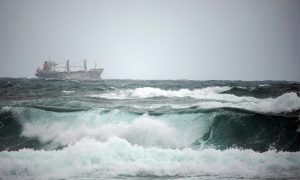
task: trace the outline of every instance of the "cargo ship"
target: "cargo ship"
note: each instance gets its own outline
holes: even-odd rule
[[[35,74],[38,78],[47,79],[52,79],[73,80],[97,80],[101,79],[101,75],[104,69],[100,68],[96,68],[96,63],[94,69],[87,70],[87,62],[85,59],[83,62],[83,66],[70,66],[70,62],[68,59],[66,62],[66,66],[58,67],[56,66],[58,65],[55,61],[51,61],[49,57],[49,60],[44,62],[43,66],[42,68],[38,67]],[[76,68],[81,68],[81,70],[73,71],[72,72],[71,68]],[[62,68],[64,70],[59,71],[58,68]]]

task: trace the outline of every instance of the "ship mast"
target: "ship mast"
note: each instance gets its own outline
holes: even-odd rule
[[[88,60],[84,59],[84,71],[87,71],[87,61]]]
[[[70,72],[69,60],[67,60],[66,64],[67,72]]]

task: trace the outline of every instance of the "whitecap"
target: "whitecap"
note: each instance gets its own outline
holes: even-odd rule
[[[213,149],[193,150],[188,148],[182,149],[164,149],[157,147],[151,147],[147,148],[129,143],[126,140],[115,137],[113,137],[104,142],[100,142],[92,138],[86,138],[61,150],[46,151],[42,150],[35,151],[30,149],[25,149],[10,152],[4,151],[0,152],[0,176],[4,179],[64,179],[85,177],[88,178],[100,178],[133,177],[149,176],[164,177],[198,177],[233,178],[271,178],[286,179],[291,178],[295,179],[300,178],[300,152],[276,152],[272,150],[262,153],[255,152],[251,150],[228,149],[223,151]]]
[[[234,98],[234,102],[227,101],[225,102],[217,101],[211,102],[213,101],[207,102],[200,102],[196,104],[194,104],[194,106],[198,106],[200,108],[206,109],[224,107],[228,107],[241,108],[258,112],[269,113],[277,113],[290,112],[295,111],[300,109],[300,97],[298,97],[296,93],[286,93],[276,98],[271,98],[261,99],[250,97],[239,97],[235,96]],[[223,99],[227,99],[226,96],[230,96],[231,95],[223,94],[224,97],[220,98],[218,98],[218,100]]]
[[[62,92],[67,94],[74,93],[76,91],[71,91],[63,90]]]
[[[133,89],[121,90],[107,93],[99,94],[87,95],[90,97],[98,98],[115,99],[129,99],[144,98],[159,97],[163,96],[164,97],[190,97],[199,99],[214,94],[216,94],[227,91],[231,89],[231,87],[227,86],[222,87],[220,86],[216,86],[212,87],[208,87],[200,89],[188,90],[190,89],[169,90],[159,89],[161,88],[145,87]]]

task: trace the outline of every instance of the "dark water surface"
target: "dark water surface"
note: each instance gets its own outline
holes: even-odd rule
[[[94,81],[75,81],[2,78],[0,84],[0,179],[267,179],[300,179],[300,130],[299,126],[300,102],[300,83],[284,81],[280,82],[272,81],[247,82],[241,81],[169,81],[108,80]]]

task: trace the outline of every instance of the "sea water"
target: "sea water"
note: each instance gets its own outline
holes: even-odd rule
[[[116,80],[81,81],[25,79],[2,78],[0,82],[0,179],[269,179],[300,179],[300,130],[299,126],[300,98],[300,84],[296,82],[259,81],[255,82],[233,81],[193,81],[181,80],[177,81],[169,80],[162,81]]]

